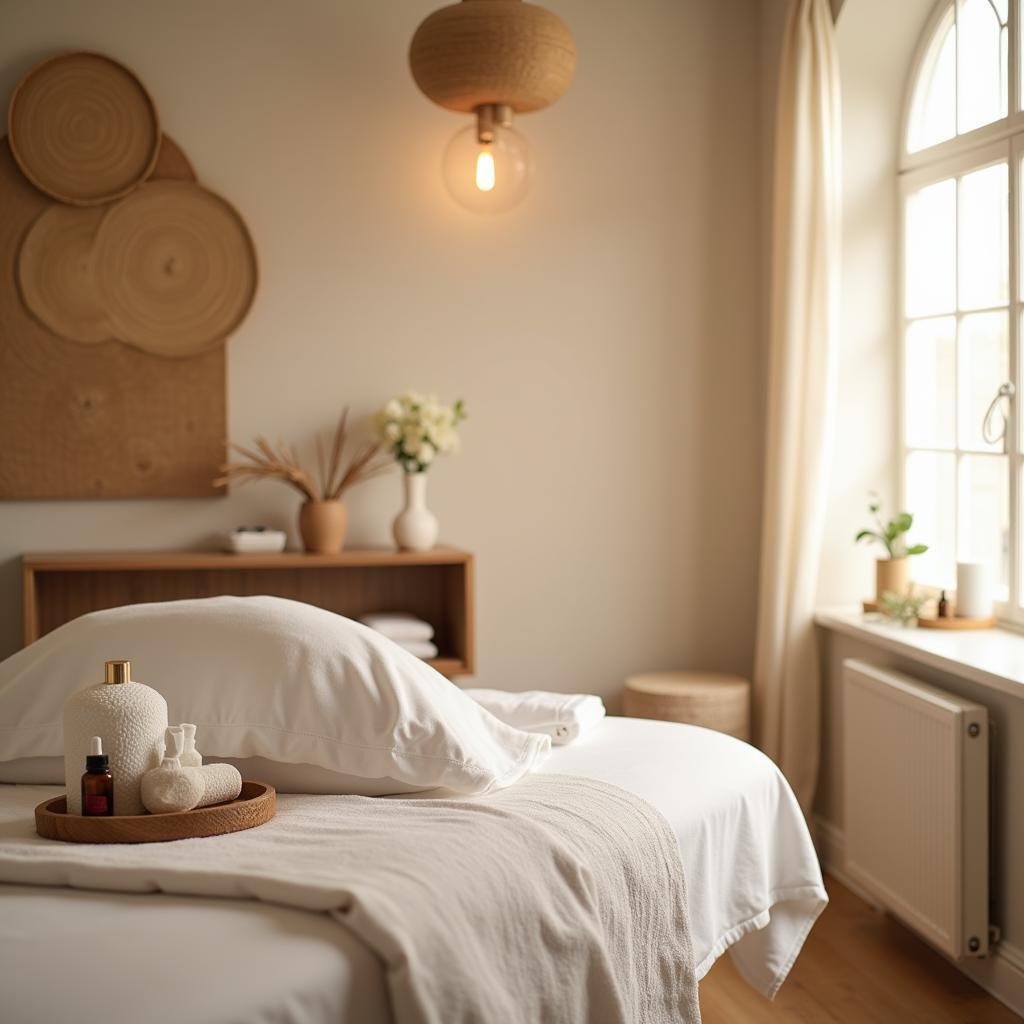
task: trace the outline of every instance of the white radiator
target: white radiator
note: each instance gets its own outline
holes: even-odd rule
[[[987,710],[904,675],[854,658],[843,662],[843,780],[845,869],[851,880],[942,951],[955,958],[985,955],[989,946],[988,891],[988,757],[989,734]]]

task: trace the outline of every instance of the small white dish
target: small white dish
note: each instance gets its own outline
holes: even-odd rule
[[[225,550],[235,553],[243,554],[264,553],[281,553],[286,546],[287,538],[286,532],[269,529],[238,529],[224,535]]]

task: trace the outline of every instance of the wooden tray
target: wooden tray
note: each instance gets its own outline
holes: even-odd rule
[[[270,785],[244,780],[239,798],[229,802],[183,812],[155,815],[90,817],[66,814],[66,796],[57,797],[38,805],[35,810],[36,830],[41,837],[67,842],[103,844],[165,842],[179,839],[214,836],[248,829],[267,823],[275,814],[276,790]]]
[[[946,630],[976,630],[992,628],[996,625],[995,617],[983,618],[953,617],[944,618],[930,617],[918,618],[918,626],[924,628]]]

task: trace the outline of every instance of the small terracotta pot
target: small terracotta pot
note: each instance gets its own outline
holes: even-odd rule
[[[884,593],[890,591],[901,596],[906,593],[909,585],[909,557],[901,558],[879,559],[876,562],[876,601],[880,604]]]
[[[344,503],[338,500],[329,501],[307,501],[301,506],[299,516],[299,528],[305,549],[309,553],[330,554],[341,552],[347,528],[347,509]]]

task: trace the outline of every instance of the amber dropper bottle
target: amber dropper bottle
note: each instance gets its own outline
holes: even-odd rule
[[[81,779],[82,816],[112,816],[114,812],[114,781],[109,766],[108,755],[102,752],[102,738],[94,735],[91,739],[90,753],[86,759],[86,770]]]

